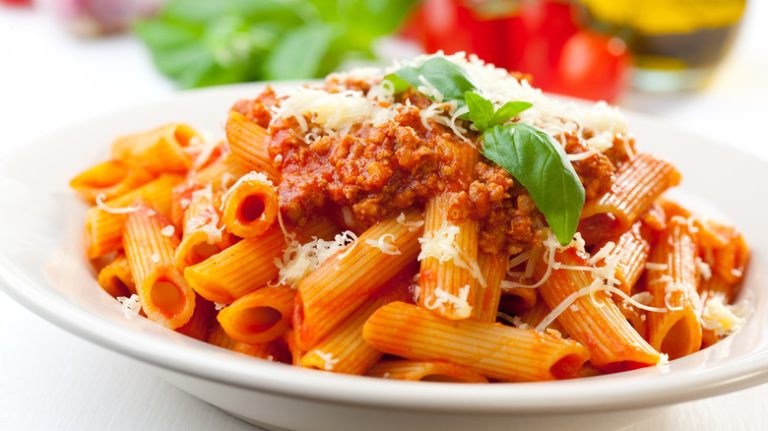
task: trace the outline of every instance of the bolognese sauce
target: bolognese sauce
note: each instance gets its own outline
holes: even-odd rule
[[[482,156],[469,174],[461,172],[449,148],[455,145],[479,145],[477,131],[469,130],[461,137],[448,127],[424,116],[432,101],[423,94],[411,89],[395,97],[396,114],[381,124],[361,122],[352,125],[341,133],[329,133],[308,117],[302,125],[295,116],[274,116],[282,101],[273,88],[269,87],[253,99],[240,101],[232,108],[268,130],[267,146],[273,163],[281,172],[281,180],[278,186],[281,210],[284,217],[300,225],[317,213],[342,212],[340,219],[346,228],[361,231],[379,221],[414,207],[423,207],[427,200],[439,193],[449,193],[451,205],[448,217],[454,224],[470,217],[480,222],[479,247],[483,252],[496,253],[502,250],[514,254],[542,238],[537,233],[544,227],[543,218],[525,189],[505,170]],[[610,189],[615,170],[626,160],[634,144],[630,138],[616,137],[613,151],[601,153],[590,151],[584,142],[585,136],[570,132],[555,136],[569,155],[585,153],[586,157],[573,161],[574,168],[585,188],[587,200],[595,199]],[[367,96],[378,82],[354,77],[341,78],[333,75],[324,81],[323,90],[331,94],[346,91],[359,91]],[[381,102],[381,107],[391,107],[392,103]]]

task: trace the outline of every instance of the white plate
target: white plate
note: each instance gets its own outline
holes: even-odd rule
[[[768,235],[764,220],[768,211],[763,189],[768,183],[768,162],[701,137],[688,135],[651,118],[627,114],[641,150],[659,153],[671,159],[685,175],[682,190],[742,228],[754,252],[744,291],[753,299],[755,313],[741,332],[706,350],[673,362],[668,371],[653,368],[582,380],[519,384],[469,385],[388,381],[304,370],[249,358],[187,338],[144,319],[125,320],[117,303],[99,288],[83,254],[82,233],[85,207],[66,186],[74,173],[107,156],[109,144],[115,136],[156,126],[164,122],[183,121],[201,129],[221,130],[229,107],[238,99],[255,95],[261,86],[246,85],[183,93],[163,101],[88,120],[27,145],[0,162],[0,194],[3,198],[0,214],[0,281],[11,297],[54,324],[102,346],[146,363],[178,387],[246,420],[275,428],[320,431],[370,429],[423,430],[427,429],[458,430],[534,425],[574,429],[581,424],[625,425],[646,414],[648,409],[737,390],[768,381],[768,295],[765,291]]]

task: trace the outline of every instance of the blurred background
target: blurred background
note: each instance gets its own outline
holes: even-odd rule
[[[762,157],[768,158],[764,126],[768,112],[768,0],[357,0],[0,0],[0,157],[36,137],[86,117],[167,97],[180,89],[268,79],[291,79],[321,76],[330,71],[437,50],[471,52],[497,65],[531,74],[536,85],[553,92],[610,101]],[[244,425],[145,373],[136,365],[55,328],[0,294],[0,370],[18,370],[0,374],[0,429],[92,429],[96,427],[107,429],[184,429],[184,424],[202,429],[246,429]],[[681,429],[715,430],[764,428],[766,385],[751,390],[674,407],[663,418],[636,430]],[[41,410],[38,396],[43,387],[52,403]],[[703,165],[715,175],[727,174]]]
[[[726,142],[768,155],[768,146],[751,144],[759,134],[768,95],[768,0],[86,0],[0,0],[0,118],[15,118],[3,131],[25,137],[40,126],[28,113],[44,114],[51,128],[107,110],[162,97],[176,90],[251,81],[321,77],[332,71],[371,64],[386,64],[389,60],[440,50],[450,53],[462,50],[502,67],[531,74],[534,84],[546,91],[594,100],[604,100],[660,117],[698,132],[716,135]]]
[[[158,72],[182,89],[248,81],[320,77],[332,71],[398,57],[441,50],[447,53],[464,51],[503,68],[531,74],[536,85],[547,91],[596,100],[616,101],[630,89],[651,93],[700,90],[707,85],[739,35],[747,0],[215,0],[0,0],[6,7],[29,11],[26,15],[49,14],[65,32],[59,36],[80,39],[85,47],[88,39],[109,38],[126,32],[144,46]]]

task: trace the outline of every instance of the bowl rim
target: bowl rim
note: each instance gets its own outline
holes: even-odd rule
[[[669,372],[651,369],[636,370],[613,375],[564,381],[478,385],[392,381],[305,370],[234,355],[222,361],[216,348],[195,340],[190,340],[210,348],[210,353],[191,355],[186,346],[164,342],[160,338],[127,329],[107,322],[64,298],[31,287],[20,269],[13,267],[0,253],[0,288],[21,305],[60,328],[109,350],[157,367],[220,384],[287,397],[327,403],[418,411],[466,413],[542,413],[557,414],[602,412],[619,409],[636,409],[653,407],[704,398],[768,382],[768,348],[708,369],[675,371],[674,363]],[[69,126],[42,135],[0,157],[0,168],[7,165],[21,149],[39,146],[63,133],[69,133],[96,121],[104,120],[140,109],[180,101],[186,98],[205,98],[213,95],[255,90],[269,83],[224,86],[199,90],[186,91],[83,119]],[[674,128],[663,120],[622,109],[627,116],[640,119],[659,128],[670,128],[690,136],[697,136],[694,132]],[[727,145],[730,156],[763,160],[758,156]],[[696,144],[722,150],[725,145],[703,137]],[[270,83],[276,85],[296,83],[283,81]]]

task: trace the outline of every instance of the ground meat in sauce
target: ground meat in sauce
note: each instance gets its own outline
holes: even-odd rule
[[[409,99],[411,106],[404,108],[393,120],[380,125],[355,125],[346,135],[314,133],[308,137],[293,117],[272,120],[271,107],[280,102],[270,87],[255,99],[238,102],[233,108],[269,130],[268,152],[282,172],[279,192],[282,212],[290,220],[302,225],[314,213],[342,208],[350,209],[359,230],[411,207],[420,207],[431,197],[442,192],[450,193],[452,211],[449,217],[454,223],[470,217],[480,222],[479,247],[483,252],[494,253],[505,250],[514,254],[541,240],[541,227],[545,225],[543,217],[524,188],[515,182],[508,172],[481,156],[469,178],[460,174],[457,161],[451,156],[451,145],[466,145],[448,129],[431,121],[429,129],[424,127],[419,111],[432,103],[426,96],[410,89],[399,100]],[[596,199],[610,188],[615,171],[620,164],[629,159],[634,143],[631,139],[617,137],[609,151],[572,163],[585,188],[587,200]],[[332,76],[326,82],[326,90],[333,92],[347,90],[368,91],[372,85],[368,81],[347,79]],[[566,153],[573,154],[589,150],[577,135],[573,134],[564,137]]]

